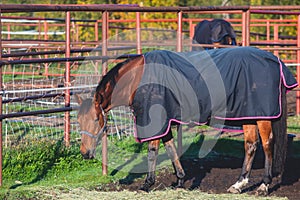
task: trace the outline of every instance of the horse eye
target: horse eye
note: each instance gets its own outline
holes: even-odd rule
[[[93,121],[98,122],[99,120],[99,118],[97,118]]]

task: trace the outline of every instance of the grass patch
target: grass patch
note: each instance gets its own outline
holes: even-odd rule
[[[106,183],[114,183],[119,184],[120,179],[129,183],[139,178],[143,178],[147,169],[147,144],[140,144],[135,141],[133,137],[125,137],[119,140],[114,137],[109,139],[108,143],[109,170],[107,176],[102,176],[101,161],[101,144],[97,149],[97,159],[91,160],[84,160],[80,154],[78,142],[73,141],[70,147],[65,147],[63,141],[36,140],[29,143],[19,145],[12,148],[4,148],[3,155],[3,185],[0,189],[0,199],[51,199],[58,198],[63,199],[67,196],[75,197],[81,194],[91,195],[96,194],[99,199],[115,194],[115,198],[123,197],[139,198],[139,194],[125,191],[124,193],[113,192],[103,193],[95,190],[95,188],[100,188],[105,191]],[[224,156],[240,158],[244,157],[243,140],[239,139],[226,138],[216,139],[214,137],[191,133],[183,135],[183,159],[191,159],[198,158],[212,159],[218,156]],[[175,194],[168,198],[182,198],[181,194],[187,195],[191,199],[197,198],[198,199],[248,199],[247,195],[233,195],[229,194],[225,196],[213,194],[200,193],[199,191],[189,191],[183,190],[182,193],[172,190],[168,191],[155,191],[146,195],[147,199],[164,199],[165,195]],[[166,153],[161,143],[158,159],[158,172],[164,167],[172,167],[171,162]],[[300,145],[299,141],[294,141],[293,146],[293,151],[295,155],[300,155]],[[249,199],[254,197],[249,195]],[[175,133],[174,138],[177,138]]]
[[[97,151],[98,159],[90,160],[83,160],[79,150],[79,144],[74,141],[70,148],[65,147],[62,141],[58,142],[44,141],[34,141],[33,143],[20,145],[14,148],[8,148],[4,149],[3,175],[3,185],[0,190],[0,196],[3,199],[8,199],[13,196],[16,199],[29,199],[36,196],[37,194],[34,188],[42,187],[49,188],[57,187],[68,188],[75,188],[82,187],[86,189],[98,187],[105,187],[106,183],[116,182],[121,179],[125,181],[131,181],[127,177],[134,179],[143,177],[147,169],[147,144],[140,144],[135,142],[134,138],[129,137],[119,141],[112,139],[109,140],[109,176],[102,176],[101,163],[101,154]],[[185,142],[189,142],[189,140],[193,140],[191,144],[184,143],[186,150],[184,156],[187,158],[200,157],[195,148],[206,141],[214,141],[210,139],[208,140],[202,136],[197,136],[196,138],[192,137],[186,138]],[[214,152],[218,152],[226,150],[225,154],[231,155],[231,151],[237,147],[224,139],[220,139],[215,145]],[[171,163],[163,147],[162,143],[158,159],[158,169],[161,167],[171,167]],[[96,150],[101,151],[101,145]],[[213,154],[208,155],[213,157]]]
[[[292,116],[288,117],[288,122],[287,131],[288,133],[299,134],[300,132],[300,116]]]

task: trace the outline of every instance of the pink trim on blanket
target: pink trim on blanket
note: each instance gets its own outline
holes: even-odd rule
[[[281,60],[278,57],[278,60],[280,68],[280,74],[281,78],[279,84],[279,105],[280,111],[278,115],[274,116],[263,116],[265,117],[260,116],[244,117],[232,118],[218,117],[214,117],[215,119],[226,120],[235,121],[242,120],[261,119],[276,119],[280,117],[282,113],[282,103],[281,99],[282,93],[281,86],[283,81],[284,86],[288,89],[293,88],[298,86],[298,83],[295,84],[290,86],[291,85],[287,85],[285,78],[283,73]],[[183,122],[176,119],[170,119],[168,123],[168,126],[165,132],[162,134],[161,135],[143,139],[139,140],[137,136],[137,132],[136,123],[134,123],[135,125],[134,138],[135,136],[136,141],[141,143],[152,140],[158,139],[164,137],[169,131],[171,127],[171,123],[174,122],[185,125],[189,124],[191,124],[187,122]],[[214,128],[214,129],[227,132],[236,132],[240,133],[244,131],[242,130],[228,129]],[[207,124],[207,122],[203,123],[192,122],[196,125],[200,125],[199,126]],[[134,120],[135,122],[135,117]]]
[[[136,122],[135,125],[134,130],[135,128],[134,135],[134,136],[137,142],[141,143],[152,140],[159,139],[163,137],[168,134],[169,131],[171,127],[172,122],[175,122],[180,124],[187,125],[191,123],[181,121],[176,119],[170,119],[166,131],[162,134],[161,135],[148,138],[142,139],[138,139],[137,134]],[[240,130],[225,128],[218,128],[212,127],[216,130],[227,132],[242,133],[243,131],[244,130]],[[191,122],[199,126],[207,124],[207,122],[203,123]],[[135,117],[134,120],[135,122]]]
[[[298,86],[298,83],[292,84],[294,85],[289,85],[287,84],[285,79],[284,76],[282,68],[282,63],[280,59],[278,57],[278,61],[280,65],[280,70],[281,76],[283,80],[284,86],[289,89],[292,88],[293,88]]]
[[[165,132],[162,134],[161,135],[152,137],[139,140],[137,136],[137,132],[136,123],[135,124],[134,122],[135,126],[134,136],[137,142],[143,143],[143,142],[157,139],[161,138],[168,134],[169,131],[171,127],[172,122],[174,122],[185,125],[191,124],[187,122],[183,122],[179,120],[175,119],[170,119],[168,123],[168,126]],[[192,122],[194,123],[194,124],[199,126],[207,124],[207,122],[203,123]],[[135,122],[135,117],[134,120]]]

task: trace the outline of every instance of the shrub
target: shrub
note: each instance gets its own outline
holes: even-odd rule
[[[88,162],[83,163],[84,161],[81,156],[79,150],[79,146],[76,142],[69,147],[66,147],[62,141],[56,142],[58,141],[41,140],[39,141],[33,141],[29,144],[23,144],[16,146],[4,149],[3,154],[3,175],[4,179],[15,180],[28,183],[37,181],[49,176],[53,177],[66,172],[78,169],[80,166],[84,166],[88,167],[89,163],[99,165],[96,160]]]

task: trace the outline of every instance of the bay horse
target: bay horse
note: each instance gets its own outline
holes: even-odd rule
[[[223,19],[214,19],[212,20],[204,20],[198,23],[195,27],[194,32],[192,44],[207,44],[224,45],[237,45],[235,32],[231,24],[225,20]],[[199,50],[202,48],[193,46],[191,50]],[[206,49],[210,49],[212,48],[206,47],[204,48]]]
[[[138,142],[148,142],[148,170],[144,184],[140,188],[148,192],[155,182],[156,161],[161,139],[165,147],[166,151],[172,162],[178,179],[177,187],[184,187],[185,173],[176,150],[170,126],[174,124],[182,124],[194,123],[198,125],[207,124],[213,127],[220,124],[225,126],[240,126],[244,134],[244,141],[245,157],[240,176],[235,184],[227,190],[232,193],[241,193],[243,188],[248,184],[253,161],[260,137],[265,156],[264,173],[261,184],[256,193],[266,195],[273,177],[283,173],[287,144],[286,123],[286,91],[298,86],[295,78],[282,61],[271,53],[253,47],[237,47],[210,50],[197,52],[177,52],[157,50],[146,53],[119,63],[106,74],[99,83],[92,98],[85,99],[77,98],[80,105],[78,113],[78,120],[82,134],[80,150],[83,158],[90,159],[95,157],[95,148],[105,133],[107,118],[107,112],[117,106],[130,106],[134,114],[136,129],[135,137]]]

